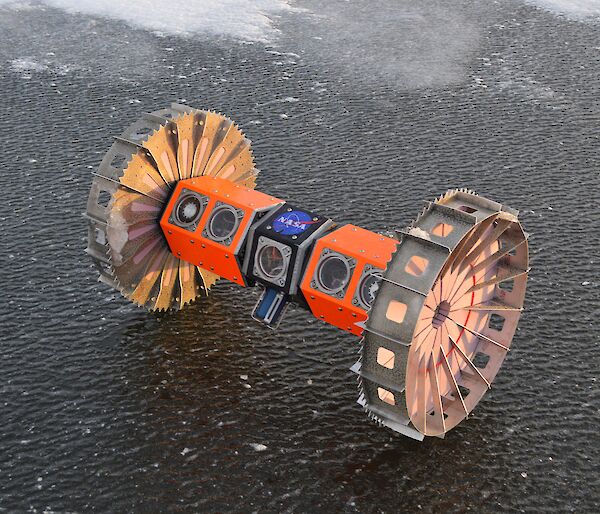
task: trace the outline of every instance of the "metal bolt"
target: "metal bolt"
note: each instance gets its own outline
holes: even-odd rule
[[[357,314],[356,313],[352,313],[353,318],[354,317],[357,317]]]
[[[292,239],[297,239],[297,235],[292,235]]]
[[[180,256],[181,256],[181,252],[177,252],[177,255]]]
[[[190,239],[190,243],[193,244],[196,242],[192,239],[191,241]]]
[[[313,221],[316,221],[314,222],[318,221],[318,217],[313,217]]]
[[[292,208],[287,208],[287,211],[290,212],[292,211]]]
[[[343,311],[343,308],[342,307],[338,307],[338,311],[341,311],[339,312]]]
[[[272,228],[269,224],[266,228],[268,230],[270,230]]]

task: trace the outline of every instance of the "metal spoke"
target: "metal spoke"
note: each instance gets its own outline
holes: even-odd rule
[[[454,376],[446,353],[441,346],[442,355],[443,355],[442,365],[449,379],[455,398],[458,398],[461,404],[466,415],[468,416],[469,412],[467,408],[463,397],[460,391],[457,383]]]
[[[469,332],[473,335],[482,339],[499,347],[508,352],[510,349],[498,342],[480,333],[461,324],[452,319],[453,318],[448,317],[448,319],[454,323],[459,327]]]
[[[509,228],[512,222],[507,219],[498,219],[496,227],[486,236],[479,243],[464,259],[459,268],[461,270],[472,263],[474,263],[484,251],[500,238],[503,233]]]
[[[441,395],[435,362],[434,363],[433,355],[430,355],[429,364],[428,368],[431,390],[431,394],[433,399],[434,407],[434,411],[438,412],[442,427],[444,432],[446,432],[444,415]]]
[[[526,273],[530,270],[513,267],[503,266],[499,266],[496,271],[496,275],[492,278],[488,280],[474,285],[470,288],[468,292],[476,291],[485,287],[504,282],[513,279]]]
[[[491,385],[489,381],[485,378],[479,370],[460,347],[456,341],[449,334],[449,339],[458,353],[463,359],[469,368],[475,372],[481,379],[481,380],[485,382],[488,388],[491,389]]]
[[[501,248],[496,252],[474,266],[473,273],[476,273],[482,269],[486,268],[491,264],[496,262],[520,246],[527,241],[527,236],[509,247]]]
[[[476,311],[521,311],[522,308],[517,307],[507,304],[496,299],[497,300],[492,300],[488,303],[481,303],[458,308],[456,309],[451,309],[449,313],[467,310]]]
[[[472,249],[472,245],[481,238],[482,235],[497,218],[499,216],[495,216],[491,216],[474,228],[470,235],[465,238],[454,251],[450,257],[449,262],[445,264],[446,270],[449,265],[452,273],[463,260],[466,254]]]

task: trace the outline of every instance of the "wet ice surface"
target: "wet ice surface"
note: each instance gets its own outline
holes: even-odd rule
[[[418,66],[401,73],[379,69],[368,41],[327,34],[330,13],[320,19],[291,16],[280,19],[277,46],[197,38],[160,37],[116,23],[39,8],[0,11],[1,112],[4,123],[0,180],[0,263],[3,307],[0,400],[0,509],[71,511],[384,511],[598,511],[599,503],[599,278],[600,46],[598,25],[567,20],[516,2],[507,6],[480,6],[454,14],[469,30],[453,64],[430,65],[431,88],[417,87]],[[173,101],[229,112],[253,141],[262,189],[344,221],[383,231],[407,224],[419,211],[422,201],[451,187],[466,186],[521,210],[524,228],[531,233],[532,270],[525,312],[511,352],[492,389],[470,418],[442,439],[413,442],[370,424],[357,405],[355,379],[347,369],[355,362],[356,340],[298,311],[288,315],[277,333],[256,325],[248,316],[255,298],[251,292],[220,284],[210,298],[175,316],[156,316],[142,312],[99,283],[85,253],[86,226],[82,216],[93,170],[117,133],[141,114]],[[387,56],[390,69],[403,66],[401,51]],[[320,61],[312,37],[321,37],[326,49]],[[347,50],[358,47],[357,66],[349,66]],[[417,31],[414,45],[426,48]],[[316,1],[304,5],[316,12]],[[393,36],[381,40],[392,46]]]

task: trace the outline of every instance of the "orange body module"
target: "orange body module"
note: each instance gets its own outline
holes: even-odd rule
[[[163,232],[174,255],[242,286],[247,285],[242,271],[239,256],[244,244],[249,227],[259,214],[279,205],[282,201],[272,196],[250,189],[227,180],[208,176],[203,176],[179,181],[163,214],[160,223]]]
[[[314,316],[339,328],[360,336],[364,330],[357,323],[367,319],[367,311],[375,297],[383,273],[397,245],[398,241],[352,225],[346,225],[317,240],[302,280],[301,290]]]

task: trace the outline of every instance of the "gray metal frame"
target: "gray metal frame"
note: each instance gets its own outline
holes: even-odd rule
[[[425,436],[412,426],[406,406],[405,388],[408,357],[416,324],[426,298],[453,251],[473,227],[490,216],[502,211],[515,215],[517,211],[486,199],[466,190],[459,190],[446,193],[444,204],[428,203],[423,212],[407,230],[397,231],[400,242],[387,267],[377,296],[369,312],[369,317],[363,325],[364,329],[359,361],[350,369],[359,375],[359,402],[371,419],[378,423],[417,440],[422,440]],[[402,323],[396,323],[386,317],[387,305],[393,300],[400,302],[408,307]],[[428,260],[428,265],[421,275],[417,276],[406,272],[406,265],[413,256],[422,256]],[[377,351],[380,346],[395,354],[394,369],[387,369],[377,363]],[[395,405],[390,405],[379,398],[377,390],[379,386],[395,393]],[[436,236],[431,231],[440,223],[452,224],[453,230],[444,236]]]
[[[102,193],[108,193],[111,198],[121,184],[120,179],[133,155],[141,149],[143,143],[153,132],[170,123],[172,119],[183,113],[193,110],[187,106],[173,103],[170,108],[161,109],[144,115],[121,132],[119,136],[114,136],[114,142],[104,156],[97,170],[93,174],[93,180],[84,215],[88,225],[88,244],[86,250],[99,272],[99,281],[121,291],[124,286],[117,279],[113,265],[113,260],[107,238],[109,205],[104,206],[100,200]]]

